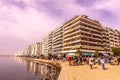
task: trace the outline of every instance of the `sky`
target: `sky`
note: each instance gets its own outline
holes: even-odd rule
[[[120,8],[120,4],[119,6],[120,0],[0,0],[0,54],[13,54],[16,52],[18,52],[25,49],[26,48],[31,44],[35,44],[34,43],[43,41],[43,38],[57,27],[62,26],[63,23],[76,15],[80,15],[84,14],[89,16],[92,19],[94,19],[107,26],[114,29],[120,30],[119,26],[120,24],[120,12],[119,14]]]

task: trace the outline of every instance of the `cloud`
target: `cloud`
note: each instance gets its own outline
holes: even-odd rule
[[[43,11],[39,11],[36,9],[30,6],[27,6],[26,9],[22,9],[17,6],[19,5],[15,6],[17,5],[13,3],[11,3],[7,6],[2,4],[2,6],[0,10],[0,32],[1,42],[5,44],[9,44],[7,45],[3,45],[5,46],[9,46],[6,48],[12,48],[8,45],[12,45],[12,43],[18,47],[18,50],[22,48],[18,46],[18,44],[21,45],[21,44],[25,46],[26,46],[27,43],[25,44],[24,42],[29,42],[29,44],[34,43],[38,41],[40,42],[48,33],[58,26],[58,23],[60,26],[60,21],[59,21],[53,17],[52,17],[47,13]],[[2,36],[4,36],[7,38],[2,38]],[[4,48],[0,47],[0,50]],[[13,38],[10,38],[11,37]],[[16,39],[17,38],[19,39]],[[14,42],[11,42],[12,41]]]
[[[32,43],[34,43],[38,41],[42,41],[45,36],[50,32],[59,26],[63,26],[61,25],[67,20],[71,18],[76,15],[86,14],[87,15],[91,18],[95,19],[113,28],[119,29],[120,16],[119,11],[120,11],[119,0],[0,0],[0,34],[1,40],[0,44],[5,44],[4,47],[7,45],[11,45],[14,44],[14,46],[7,46],[7,48],[8,48],[6,52],[9,51],[9,48],[13,47],[12,50],[18,51],[25,48],[28,45]],[[0,46],[0,50],[6,50],[1,47]]]
[[[54,26],[56,27],[58,23],[57,21],[52,19],[52,17],[51,17],[47,14],[41,11],[42,12],[39,12],[33,8],[32,7],[28,7],[28,9],[26,10],[22,10],[16,7],[14,7],[11,9],[10,10],[7,6],[5,9],[7,10],[3,11],[0,12],[4,14],[4,18],[0,19],[3,22],[0,24],[5,25],[3,26],[7,28],[5,29],[9,29],[9,33],[13,34],[14,35],[23,37],[24,39],[30,37],[32,37],[32,34],[34,38],[35,35],[32,33],[42,33],[44,36],[43,32],[47,32],[45,31],[50,32],[51,30],[50,26],[51,27],[55,27]]]
[[[2,6],[5,6],[9,8],[16,7],[20,9],[25,9],[27,6],[23,0],[1,0]]]
[[[89,7],[93,6],[98,0],[79,0],[75,0],[77,4],[81,5],[79,6]],[[102,1],[100,0],[98,1]]]
[[[100,17],[103,17],[101,18],[104,19],[105,17],[105,20],[100,20],[102,21],[101,22],[108,25],[109,27],[120,30],[119,26],[120,18],[120,13],[119,15],[120,7],[119,3],[120,1],[118,0],[107,0],[102,3],[98,4],[96,4],[94,6],[95,10],[100,11],[101,11],[99,15],[98,20],[100,18],[101,19]]]

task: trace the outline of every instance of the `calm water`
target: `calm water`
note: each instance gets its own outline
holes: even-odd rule
[[[19,58],[5,57],[0,57],[0,80],[57,80],[60,70],[60,69],[57,68],[49,65],[49,66],[44,64],[38,63],[33,62],[24,60]]]

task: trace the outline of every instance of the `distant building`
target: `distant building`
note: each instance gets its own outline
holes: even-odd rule
[[[53,54],[57,54],[62,53],[62,49],[63,35],[63,27],[59,27],[53,31],[52,36],[52,52]]]
[[[103,48],[104,48],[106,53],[109,54],[112,52],[109,50],[111,50],[110,46],[110,42],[109,38],[110,40],[109,35],[109,28],[104,26],[102,26],[102,33],[103,41],[102,45],[103,43]]]
[[[34,55],[37,57],[41,57],[40,56],[42,53],[42,43],[37,42],[35,45],[35,51]]]
[[[43,43],[43,52],[41,52],[45,55],[49,54],[48,53],[48,37],[45,37]]]

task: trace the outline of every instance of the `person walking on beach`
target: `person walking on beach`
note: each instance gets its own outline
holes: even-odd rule
[[[90,69],[94,68],[93,67],[94,62],[94,58],[92,57],[90,57],[89,61]]]
[[[105,70],[105,59],[103,58],[101,58],[100,63],[101,61],[102,70]]]

